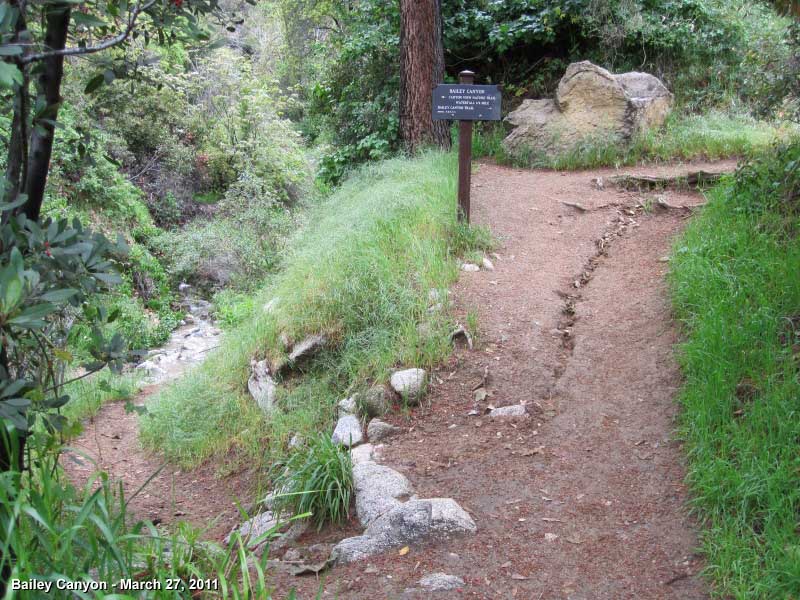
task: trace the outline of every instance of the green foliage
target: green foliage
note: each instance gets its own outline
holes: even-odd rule
[[[797,450],[800,428],[797,412],[800,382],[800,239],[797,234],[800,223],[800,169],[800,143],[777,148],[748,165],[711,192],[704,212],[692,222],[673,252],[670,277],[674,304],[688,336],[680,352],[685,381],[680,397],[683,408],[681,431],[689,457],[689,478],[696,512],[703,522],[702,544],[715,597],[744,599],[790,598],[800,595],[800,551],[796,531],[800,499],[800,461]]]
[[[348,450],[332,441],[330,435],[320,433],[298,449],[291,453],[285,463],[274,465],[274,488],[281,491],[276,499],[278,508],[285,509],[291,514],[311,513],[311,518],[320,529],[327,522],[338,524],[348,517],[353,488],[352,463]]]
[[[395,3],[368,0],[344,9],[321,2],[308,2],[304,0],[284,0],[279,3],[284,15],[284,34],[288,45],[286,51],[290,58],[302,53],[306,56],[302,67],[297,64],[289,75],[288,84],[300,86],[304,93],[305,112],[301,114],[301,129],[309,139],[332,145],[321,160],[319,175],[328,183],[338,183],[351,167],[367,160],[382,160],[398,149],[397,97],[399,81],[399,6]],[[308,21],[293,22],[289,16],[310,4],[314,6]],[[317,24],[331,27],[324,44],[313,40],[313,29]]]
[[[123,497],[122,486],[113,487],[105,473],[96,473],[82,490],[76,488],[51,465],[52,458],[40,464],[21,486],[8,472],[0,473],[0,503],[9,510],[0,513],[0,566],[8,566],[13,579],[55,582],[55,578],[88,585],[96,581],[108,587],[104,590],[81,593],[81,597],[118,598],[126,592],[114,587],[121,579],[162,581],[163,589],[147,592],[147,597],[155,599],[195,599],[200,591],[188,589],[191,581],[212,586],[204,589],[209,598],[239,599],[272,597],[266,567],[268,552],[257,558],[248,548],[251,544],[269,540],[277,535],[276,531],[268,531],[257,540],[242,540],[237,532],[225,546],[203,540],[204,532],[178,522],[170,534],[145,521],[133,521],[127,511],[128,498]],[[51,592],[40,596],[55,599],[75,598],[76,591],[56,590],[54,582]],[[167,582],[177,582],[177,589],[168,589]]]
[[[414,160],[391,160],[361,170],[306,215],[307,225],[290,240],[282,268],[256,297],[252,314],[226,335],[220,348],[211,354],[203,365],[153,399],[141,421],[141,437],[148,447],[157,448],[181,464],[197,464],[212,454],[236,447],[250,460],[280,460],[293,433],[306,437],[332,426],[335,405],[351,388],[388,380],[391,368],[399,365],[432,366],[448,355],[452,346],[448,336],[453,324],[445,311],[429,311],[428,290],[446,288],[458,275],[457,256],[481,241],[458,226],[455,217],[455,155],[431,153]],[[251,358],[285,356],[281,333],[294,340],[322,331],[334,342],[303,375],[281,383],[277,410],[266,419],[245,391]],[[279,298],[275,312],[267,313],[261,308],[273,297]]]
[[[60,430],[64,420],[55,412],[69,400],[68,396],[62,395],[63,368],[74,360],[64,345],[73,322],[80,322],[91,331],[87,353],[92,360],[85,368],[90,371],[99,370],[107,364],[119,369],[126,355],[122,338],[116,334],[108,341],[101,330],[102,325],[115,319],[116,315],[92,305],[91,299],[108,285],[120,281],[107,255],[126,251],[123,245],[114,246],[103,236],[84,229],[78,221],[52,220],[36,223],[22,216],[10,217],[11,204],[2,213],[5,221],[0,228],[0,298],[0,337],[3,341],[0,356],[0,412],[4,424],[0,437],[5,440],[5,422],[22,432],[29,431],[39,414],[50,430]]]

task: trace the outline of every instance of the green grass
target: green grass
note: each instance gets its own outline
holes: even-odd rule
[[[70,396],[70,400],[62,410],[64,415],[75,420],[82,420],[95,415],[105,403],[120,400],[127,400],[131,398],[139,391],[141,384],[141,376],[136,373],[114,374],[106,369],[87,378],[72,382],[65,386],[65,393]]]
[[[326,522],[337,524],[348,518],[353,486],[352,462],[348,451],[333,441],[327,431],[310,439],[308,443],[293,451],[285,463],[276,463],[273,468],[275,489],[281,492],[276,499],[279,507],[287,509],[289,514],[312,514],[311,518],[320,529]]]
[[[627,145],[616,142],[590,140],[570,152],[559,154],[524,152],[517,155],[510,155],[501,144],[507,132],[500,126],[477,127],[473,139],[473,150],[476,157],[489,156],[503,164],[526,168],[550,168],[560,170],[572,170],[610,166],[616,167],[646,162],[658,162],[702,159],[713,160],[731,157],[744,157],[765,149],[779,139],[787,137],[792,130],[790,126],[779,126],[743,116],[733,116],[713,111],[704,115],[683,115],[673,112],[662,129],[638,136]]]
[[[307,213],[306,225],[286,246],[292,250],[284,259],[282,269],[258,295],[251,315],[227,333],[220,348],[209,356],[206,362],[152,400],[141,422],[141,438],[148,447],[162,451],[170,459],[189,466],[232,449],[248,460],[282,460],[289,438],[296,432],[308,440],[319,431],[331,431],[335,402],[370,382],[387,380],[392,367],[400,365],[431,367],[448,355],[452,347],[447,335],[452,324],[444,312],[429,312],[428,290],[447,288],[458,276],[457,256],[479,245],[486,235],[455,224],[455,154],[430,153],[414,159],[396,159],[372,165],[356,173],[334,193]],[[266,419],[246,393],[246,385],[251,358],[277,358],[285,353],[280,340],[282,333],[295,341],[318,331],[328,334],[333,346],[317,358],[304,375],[279,384],[278,410]],[[276,310],[268,314],[260,308],[273,297],[280,298]]]
[[[709,203],[675,247],[672,260],[671,287],[677,314],[684,324],[687,340],[679,351],[686,382],[679,397],[683,407],[681,430],[689,457],[689,478],[695,510],[703,523],[702,546],[707,558],[707,570],[719,598],[753,599],[800,598],[800,360],[800,143],[795,143],[718,186],[709,195]]]

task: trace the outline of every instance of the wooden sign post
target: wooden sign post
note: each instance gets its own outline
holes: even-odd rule
[[[471,71],[466,70],[459,73],[459,84],[440,84],[433,91],[433,120],[459,120],[459,168],[458,191],[458,217],[460,221],[470,222],[470,199],[472,140],[472,122],[478,120],[501,120],[501,95],[498,85],[474,85],[475,74]]]

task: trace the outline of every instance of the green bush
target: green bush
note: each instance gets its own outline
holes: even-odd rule
[[[330,435],[320,434],[309,440],[307,444],[292,452],[286,462],[275,466],[273,480],[275,489],[280,491],[276,501],[278,507],[287,511],[291,514],[301,514],[310,513],[312,519],[320,529],[327,522],[338,524],[348,517],[353,489],[352,462],[348,450],[342,446],[333,442]]]

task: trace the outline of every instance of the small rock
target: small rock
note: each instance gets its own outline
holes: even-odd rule
[[[481,269],[478,265],[471,263],[465,263],[461,265],[461,270],[465,272],[477,272]]]
[[[338,404],[338,410],[339,416],[350,415],[357,415],[357,405],[355,397],[350,397],[340,401]]]
[[[494,265],[490,259],[486,257],[485,256],[482,260],[482,265],[481,265],[484,270],[493,271],[495,270]]]
[[[321,350],[328,343],[327,336],[320,334],[309,336],[294,346],[288,358],[290,362],[295,363],[299,362],[312,356]]]
[[[363,442],[363,433],[360,421],[357,417],[351,414],[347,414],[339,418],[331,439],[334,443],[342,445],[349,448],[357,445]]]
[[[410,404],[418,404],[424,391],[427,380],[427,374],[425,370],[416,368],[399,371],[393,374],[390,379],[390,384],[393,389]]]
[[[429,591],[443,591],[455,589],[465,585],[464,580],[456,576],[443,573],[433,573],[423,577],[418,583],[418,586]]]
[[[251,375],[248,381],[248,390],[258,405],[266,414],[273,410],[277,389],[277,385],[270,375],[266,360],[251,363]]]
[[[269,531],[274,529],[277,535],[277,529],[281,521],[278,515],[269,510],[267,510],[251,518],[243,523],[237,528],[236,527],[225,537],[225,545],[229,544],[234,533],[238,532],[242,539],[250,548],[254,548],[268,540],[258,540]]]
[[[283,557],[283,561],[297,561],[301,560],[301,554],[299,550],[295,548],[289,548],[285,553]]]
[[[368,417],[379,417],[384,415],[389,412],[390,406],[390,401],[383,386],[372,386],[363,396],[363,407]]]
[[[372,419],[367,426],[367,436],[370,441],[378,441],[395,434],[400,431],[398,427],[377,419]]]
[[[495,408],[490,411],[489,416],[494,418],[497,417],[522,417],[527,415],[527,408],[523,405],[512,405]]]

